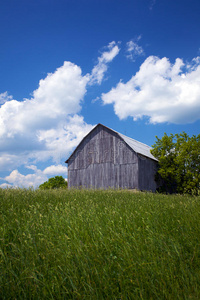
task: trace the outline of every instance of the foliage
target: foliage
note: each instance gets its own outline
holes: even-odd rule
[[[1,189],[0,197],[0,299],[127,299],[200,299],[200,249],[199,245],[200,227],[200,197],[191,197],[187,195],[168,195],[148,193],[133,193],[129,191],[110,191],[44,190]]]
[[[198,194],[200,189],[200,135],[196,136],[189,137],[184,131],[183,133],[174,135],[172,134],[169,136],[165,133],[161,140],[156,136],[157,141],[153,146],[152,154],[158,159],[159,165],[157,177],[157,181],[160,183],[160,187],[162,191],[173,193],[175,192],[182,193]]]
[[[68,185],[66,180],[61,176],[54,176],[56,177],[49,178],[48,181],[45,182],[39,186],[39,189],[52,189],[63,188],[67,188]]]

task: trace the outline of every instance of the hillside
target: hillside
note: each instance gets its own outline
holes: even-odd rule
[[[0,190],[0,299],[9,299],[200,299],[200,197],[178,196],[173,195],[169,196],[157,194],[125,191],[81,191],[53,190],[49,191],[13,189]]]

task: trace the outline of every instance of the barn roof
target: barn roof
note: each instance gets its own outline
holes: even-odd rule
[[[99,126],[102,126],[113,132],[115,132],[130,148],[135,152],[151,159],[157,161],[157,159],[152,155],[150,151],[152,148],[149,146],[145,144],[135,140],[120,133],[106,126],[99,123],[85,136],[76,148],[71,155],[66,161],[67,164],[69,160],[72,156],[76,150],[86,137]]]
[[[148,157],[154,160],[158,160],[151,154],[150,150],[153,149],[149,146],[133,139],[122,134],[118,133],[118,134],[125,142],[127,144],[137,153],[142,155],[146,157]]]

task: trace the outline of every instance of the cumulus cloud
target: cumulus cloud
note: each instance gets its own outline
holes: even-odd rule
[[[104,104],[113,104],[115,113],[120,119],[124,119],[130,116],[135,120],[148,115],[150,123],[158,123],[167,122],[179,124],[182,123],[191,123],[199,119],[200,119],[200,62],[198,57],[194,59],[190,64],[185,64],[182,59],[177,58],[174,64],[171,64],[169,60],[165,57],[160,59],[159,57],[151,56],[144,61],[139,70],[128,82],[124,83],[121,80],[114,89],[113,87],[108,93],[102,94],[102,99]]]
[[[36,171],[35,169],[35,173],[26,175],[21,174],[18,170],[13,170],[10,174],[10,175],[5,177],[4,180],[8,182],[9,186],[18,187],[28,188],[29,187],[36,187],[48,179],[46,175],[40,170],[37,169]],[[6,187],[7,184],[2,184],[2,187]]]
[[[56,128],[51,128],[47,130],[38,130],[38,138],[40,142],[46,144],[46,151],[43,151],[43,153],[38,152],[32,153],[32,157],[37,159],[38,155],[40,160],[42,159],[42,155],[44,155],[44,161],[46,156],[51,157],[58,164],[63,158],[67,156],[70,152],[93,127],[93,126],[88,124],[84,121],[83,117],[75,114],[74,116],[68,116],[65,122],[59,122]]]
[[[126,57],[129,59],[134,62],[136,58],[136,57],[141,56],[145,55],[144,54],[144,51],[142,47],[138,45],[139,40],[141,39],[141,35],[137,37],[133,40],[130,40],[130,41],[126,43],[126,47],[127,47],[126,51],[127,53]]]
[[[40,80],[38,88],[33,92],[31,97],[22,101],[17,101],[6,92],[0,94],[0,169],[10,171],[10,175],[4,178],[7,183],[16,186],[36,186],[46,180],[48,176],[58,173],[62,174],[66,174],[66,167],[61,166],[60,162],[65,161],[73,149],[81,140],[94,126],[86,123],[80,113],[82,106],[82,102],[87,91],[88,85],[95,84],[100,84],[110,63],[119,52],[119,48],[115,42],[111,42],[98,59],[98,63],[93,69],[90,74],[83,75],[80,67],[66,60],[63,65],[55,70],[55,72],[47,74],[46,78]],[[50,160],[55,164],[42,171],[38,169],[34,169],[33,164]],[[23,165],[35,172],[32,174],[24,175],[19,173],[18,168]]]
[[[76,143],[78,143],[84,134],[85,134],[93,127],[85,122],[82,116],[77,115],[81,108],[81,102],[84,97],[89,79],[88,75],[83,76],[79,67],[69,62],[64,62],[64,64],[53,73],[49,73],[45,79],[40,80],[38,88],[34,91],[31,99],[26,99],[22,102],[13,99],[6,92],[0,95],[5,103],[0,108],[0,153],[1,151],[0,166],[1,169],[9,169],[25,164],[30,160],[40,161],[49,159],[50,157],[57,162],[61,159],[65,159]]]
[[[101,84],[101,83],[103,79],[104,75],[108,68],[108,63],[112,61],[118,54],[120,50],[118,45],[117,45],[115,41],[114,41],[110,43],[109,44],[106,48],[106,52],[105,50],[98,59],[98,64],[94,66],[94,67],[91,73],[90,82],[91,86],[93,84]]]
[[[61,175],[66,176],[67,172],[67,167],[60,164],[58,165],[52,165],[46,168],[43,172],[43,174],[50,175]]]
[[[0,151],[1,155],[0,164],[0,168],[6,165],[8,169],[19,166],[24,162],[25,165],[30,160],[40,161],[49,159],[51,157],[57,164],[61,159],[66,159],[66,157],[73,148],[82,138],[86,134],[92,129],[92,125],[86,123],[81,115],[79,115],[82,106],[82,102],[87,91],[88,84],[100,83],[107,69],[107,65],[118,54],[119,49],[115,42],[111,42],[106,48],[106,52],[105,50],[98,59],[98,63],[94,68],[90,74],[83,75],[80,67],[70,62],[64,62],[63,66],[56,69],[55,72],[47,74],[46,78],[40,80],[38,88],[32,93],[32,97],[23,101],[14,100],[12,96],[9,96],[7,92],[0,94],[0,101],[2,105],[0,107]]]
[[[1,188],[12,187],[18,187],[27,188],[32,187],[37,188],[39,185],[48,180],[48,177],[61,176],[66,177],[67,175],[67,167],[60,164],[58,165],[52,165],[44,169],[43,171],[39,169],[34,165],[27,166],[26,168],[31,170],[34,172],[26,175],[21,174],[17,169],[13,170],[9,175],[4,178],[0,178],[2,179],[6,181],[7,182],[0,185]]]
[[[14,100],[8,101],[3,105],[1,106],[0,113],[1,126],[0,129],[0,138],[7,138],[16,136],[18,137],[22,134],[30,134],[40,129],[47,129],[54,126],[58,119],[64,119],[66,115],[78,113],[81,107],[80,103],[86,92],[86,87],[88,80],[88,76],[82,76],[81,69],[77,66],[69,62],[65,62],[63,66],[59,68],[53,73],[48,74],[45,79],[40,80],[38,89],[33,92],[33,98],[24,100],[22,102]]]

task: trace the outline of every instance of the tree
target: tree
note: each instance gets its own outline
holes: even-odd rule
[[[185,193],[198,194],[200,189],[200,135],[196,136],[189,137],[184,131],[180,134],[172,134],[169,136],[165,133],[161,140],[156,136],[157,142],[152,146],[153,148],[151,151],[154,156],[158,159],[159,165],[157,174],[156,179],[160,187],[159,189],[166,192],[173,193]]]
[[[64,178],[61,176],[54,176],[56,177],[49,178],[48,181],[45,182],[39,186],[39,189],[50,189],[63,188],[67,188],[68,185]]]

